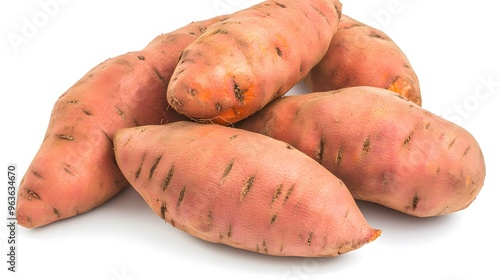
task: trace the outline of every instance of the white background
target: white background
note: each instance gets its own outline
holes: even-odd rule
[[[370,225],[384,230],[382,236],[374,242],[348,254],[330,259],[281,258],[262,255],[200,241],[166,224],[156,216],[132,189],[128,189],[104,205],[86,214],[32,230],[19,227],[17,231],[18,251],[17,273],[7,272],[7,228],[2,221],[0,229],[0,279],[91,279],[120,280],[175,279],[185,275],[193,278],[252,279],[359,279],[363,278],[410,280],[415,279],[442,280],[500,279],[498,219],[500,210],[498,129],[500,97],[500,55],[498,7],[493,0],[464,1],[358,0],[344,0],[344,13],[380,28],[396,41],[409,58],[420,79],[424,108],[462,125],[474,135],[482,147],[486,159],[487,175],[484,187],[475,202],[466,210],[443,217],[423,219],[408,216],[374,205],[359,203]],[[105,59],[142,48],[156,35],[174,30],[190,22],[245,8],[259,2],[254,0],[112,1],[83,1],[69,0],[57,2],[57,9],[45,10],[41,4],[50,0],[26,1],[0,1],[0,32],[1,152],[0,169],[6,170],[9,163],[17,164],[19,181],[39,147],[45,131],[53,104],[59,96],[91,68]],[[0,219],[5,221],[7,204],[7,177],[1,177],[4,192],[0,187]],[[36,30],[24,36],[22,31],[27,22],[36,23]],[[16,35],[26,39],[20,44],[15,44],[9,39]],[[293,92],[301,92],[304,88],[296,87]]]

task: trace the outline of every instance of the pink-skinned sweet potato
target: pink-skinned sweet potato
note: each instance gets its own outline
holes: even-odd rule
[[[360,22],[344,14],[340,20],[337,31],[333,37],[328,51],[319,64],[314,67],[306,77],[304,81],[312,92],[320,92],[356,86],[370,86],[388,89],[400,94],[420,106],[423,105],[418,77],[411,65],[409,59],[397,44],[385,33],[375,28]]]
[[[336,32],[343,5],[337,0],[268,0],[229,15],[226,19],[209,27],[202,36],[186,48],[172,77],[166,94],[169,104],[180,113],[201,122],[209,122],[228,125],[243,119],[257,111],[272,100],[283,95],[305,77],[312,67],[318,63],[327,51],[332,36]]]
[[[287,96],[273,102],[253,116],[236,124],[236,127],[264,134],[288,143],[315,159],[343,181],[356,199],[374,202],[411,215],[423,217],[447,214],[466,208],[473,202],[483,186],[485,177],[485,164],[481,148],[473,136],[463,128],[432,113],[418,106],[414,103],[389,90],[372,87],[352,87],[335,91],[314,93],[295,96]]]
[[[117,163],[127,179],[156,214],[175,227],[203,240],[225,244],[233,247],[265,254],[283,256],[335,256],[355,249],[377,238],[381,233],[367,224],[350,193],[341,181],[314,160],[285,143],[257,133],[214,124],[203,124],[187,121],[181,121],[176,123],[120,129],[113,138]]]
[[[84,213],[100,205],[129,185],[115,163],[112,145],[112,138],[116,129],[148,124],[158,124],[185,119],[172,109],[167,110],[168,106],[164,96],[167,85],[183,49],[197,38],[210,25],[222,19],[222,16],[211,19],[193,23],[174,31],[159,36],[152,40],[143,50],[132,52],[108,59],[89,71],[57,100],[53,108],[44,140],[20,183],[17,201],[17,221],[21,226],[29,228],[38,227],[66,218]]]

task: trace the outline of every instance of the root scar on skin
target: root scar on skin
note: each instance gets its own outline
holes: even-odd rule
[[[149,179],[150,181],[152,177],[156,170],[158,165],[161,160],[162,156],[160,154],[160,156],[156,158],[150,170],[149,177]]]
[[[366,154],[370,151],[371,147],[370,137],[367,137],[367,138],[364,143],[363,146],[362,153],[362,157],[366,156]]]
[[[165,191],[166,191],[169,186],[170,183],[174,174],[174,170],[175,170],[173,165],[172,165],[168,173],[166,178],[164,180],[162,186],[162,190]]]
[[[343,147],[340,147],[336,157],[336,164],[338,167],[341,163],[343,154]]]
[[[177,207],[179,207],[183,201],[185,197],[186,187],[185,185],[181,190],[179,194],[179,197],[177,203]]]
[[[234,163],[234,159],[233,161],[232,159],[226,167],[223,173],[222,179],[223,179],[228,176],[228,175],[231,171]]]
[[[408,144],[411,140],[413,136],[414,132],[415,131],[412,131],[409,136],[405,139],[403,143],[403,147],[408,147]]]
[[[144,153],[141,158],[141,160],[138,168],[135,174],[135,179],[137,180],[140,175],[142,170],[142,166],[143,166],[146,154]]]
[[[240,200],[244,199],[247,196],[251,189],[254,183],[255,176],[250,176],[252,177],[248,178],[243,187],[241,191],[240,198]]]
[[[316,151],[316,160],[321,164],[323,160],[324,150],[325,145],[325,141],[326,141],[324,133],[322,133],[319,144]]]

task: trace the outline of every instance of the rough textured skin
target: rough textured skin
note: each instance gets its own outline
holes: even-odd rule
[[[300,1],[290,0],[269,0],[230,15],[224,20],[209,27],[206,33],[185,49],[168,87],[167,98],[170,105],[179,112],[197,121],[224,124],[234,123],[252,114],[274,99],[283,95],[305,77],[312,67],[318,63],[327,51],[331,39],[337,28],[342,6],[338,0],[304,0]]]
[[[485,177],[485,162],[479,145],[470,133],[455,124],[437,116],[396,94],[388,90],[372,87],[354,87],[334,91],[284,97],[273,102],[254,116],[237,124],[236,127],[264,134],[286,142],[314,158],[344,182],[355,198],[378,203],[411,215],[423,217],[441,215],[454,212],[468,207],[474,200],[483,186]]]
[[[264,254],[284,256],[333,256],[353,250],[377,238],[381,233],[368,225],[347,189],[341,181],[314,160],[283,142],[259,134],[220,125],[184,121],[163,125],[138,127],[119,130],[113,138],[117,163],[127,179],[157,215],[175,227],[204,240]]]
[[[43,226],[52,222],[86,212],[100,205],[115,195],[128,184],[116,165],[112,145],[112,138],[116,129],[148,124],[157,124],[184,119],[172,109],[167,110],[168,105],[164,96],[169,80],[183,48],[193,41],[211,24],[222,18],[216,18],[191,24],[167,34],[160,35],[141,51],[132,52],[106,60],[92,69],[61,96],[55,103],[44,140],[20,183],[17,201],[17,220],[20,225],[30,228]]]
[[[384,32],[362,23],[345,15],[342,15],[337,31],[333,37],[328,51],[320,63],[312,69],[303,82],[314,92],[320,92],[356,86],[370,86],[384,88],[398,93],[420,106],[422,103],[419,80],[407,57],[395,42]]]

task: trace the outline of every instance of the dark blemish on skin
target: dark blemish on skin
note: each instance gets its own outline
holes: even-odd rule
[[[466,157],[470,150],[471,150],[471,146],[468,146],[464,152],[463,155],[463,157]]]
[[[58,134],[56,135],[59,139],[72,141],[75,140],[73,136],[69,135]]]
[[[239,46],[243,49],[248,49],[250,46],[248,41],[247,43],[247,41],[240,38],[236,39],[236,44],[237,42]]]
[[[307,242],[307,246],[310,247],[313,237],[313,232],[310,232],[308,238]]]
[[[362,156],[364,156],[368,153],[371,148],[371,144],[369,136],[365,141],[363,145]]]
[[[232,136],[228,139],[232,140],[236,139],[239,135],[240,134],[236,134]]]
[[[244,92],[236,82],[233,77],[233,88],[236,99],[239,102],[243,102],[244,98],[245,98],[244,93]]]
[[[449,145],[448,147],[450,150],[455,143],[457,139],[456,138],[452,140]]]
[[[274,214],[271,219],[271,224],[270,222],[271,225],[275,222],[277,218],[277,214]]]
[[[262,246],[264,253],[266,253],[267,255],[268,251],[267,244],[265,240],[264,241],[263,239]]]
[[[157,168],[158,165],[162,157],[163,156],[160,156],[156,158],[150,170],[149,176],[149,180],[151,180],[152,177]]]
[[[226,167],[223,173],[222,179],[223,177],[223,179],[229,174],[232,169],[234,162],[234,160],[232,160]]]
[[[208,218],[208,228],[211,229],[213,225],[213,211],[211,210],[209,210],[207,218]]]
[[[135,179],[137,180],[141,173],[142,169],[142,168],[146,154],[144,153],[141,159],[139,167],[135,174]]]
[[[163,182],[162,186],[162,190],[165,191],[168,187],[171,181],[174,174],[174,166],[172,166],[169,171],[167,176]]]
[[[65,172],[69,174],[74,176],[74,175],[70,169],[71,169],[71,166],[69,164],[65,163],[64,164],[64,168],[63,168]]]
[[[115,106],[115,109],[119,115],[120,116],[123,118],[125,117],[125,114],[119,107]]]
[[[326,16],[321,10],[316,7],[312,5],[310,5],[312,8],[314,10],[325,19],[328,24],[329,26],[330,24],[330,22]]]
[[[177,207],[179,207],[183,201],[185,197],[186,187],[185,185],[181,190],[179,194],[179,197],[177,203]]]
[[[243,186],[240,196],[240,200],[244,199],[248,194],[250,191],[252,187],[254,182],[255,176],[251,176],[251,177],[247,179],[247,180]]]
[[[27,188],[25,188],[26,191],[28,195],[28,200],[31,200],[31,196],[32,197],[38,200],[41,200],[40,196],[38,194],[31,190]]]
[[[232,228],[233,226],[231,222],[228,227],[227,237],[230,238],[232,234]]]
[[[90,116],[93,114],[91,112],[85,109],[82,109],[82,112],[86,115]]]
[[[222,35],[228,35],[229,33],[229,31],[224,29],[218,28],[220,29],[215,30],[211,35],[221,34]]]
[[[316,153],[316,158],[317,162],[321,164],[323,159],[324,150],[325,144],[325,137],[324,132],[321,136],[319,145],[318,146]]]
[[[340,147],[336,157],[336,162],[337,166],[339,166],[342,160],[343,153],[343,149],[344,148]]]
[[[160,209],[161,218],[164,220],[165,218],[165,214],[167,210],[166,202],[162,202]]]
[[[407,147],[408,145],[408,144],[412,138],[414,133],[413,130],[410,134],[405,140],[403,144],[403,147]]]
[[[280,48],[278,47],[275,48],[277,53],[279,57],[282,57],[282,53],[283,54]]]
[[[416,210],[418,204],[420,200],[420,199],[416,194],[413,199],[412,208],[414,210]]]
[[[279,184],[276,189],[274,193],[272,198],[271,205],[279,198],[282,193],[283,184]]]
[[[338,31],[342,30],[345,30],[358,27],[363,27],[366,25],[358,24],[352,24],[352,25],[345,28],[338,29],[340,30]],[[344,22],[344,20],[343,20],[339,22]]]
[[[285,5],[280,3],[276,1],[275,4],[282,8],[286,8],[286,6]]]
[[[168,82],[154,66],[153,69],[156,74],[160,80],[164,85],[168,86]]]
[[[288,191],[285,197],[283,204],[285,204],[291,195],[294,190],[295,185],[292,185]]]
[[[438,167],[435,173],[435,176],[438,176],[440,174],[441,170],[440,166],[439,169]]]
[[[58,210],[57,209],[53,207],[53,211],[55,215],[59,218],[60,218],[60,214]]]
[[[141,55],[140,54],[137,58],[140,60],[144,61],[145,59],[145,57]]]
[[[381,35],[383,34],[376,33],[372,32],[374,33],[370,33],[368,36],[371,38],[380,39],[380,40],[389,41],[389,38],[385,36]]]
[[[39,173],[35,171],[32,171],[32,174],[36,177],[40,179],[43,179],[42,175]]]
[[[178,58],[178,62],[180,62],[180,60],[181,60],[183,56],[186,51],[187,50],[183,50],[180,54]]]
[[[200,26],[198,29],[198,30],[200,33],[204,33],[207,29],[207,27],[205,26]]]

